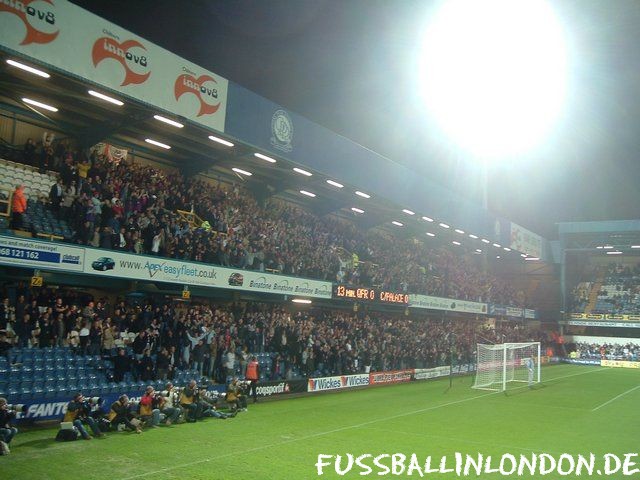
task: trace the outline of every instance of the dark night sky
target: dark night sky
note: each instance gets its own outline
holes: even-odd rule
[[[479,173],[472,159],[446,144],[429,124],[416,93],[416,60],[421,33],[436,2],[409,0],[247,0],[225,1],[189,0],[72,0],[76,4],[230,80],[240,84],[300,114],[468,196],[479,200]],[[552,2],[565,29],[569,47],[570,88],[564,118],[545,146],[524,157],[515,158],[491,172],[490,194],[492,210],[550,238],[554,236],[554,222],[638,218],[640,163],[637,158],[640,134],[640,2],[628,0],[559,0]]]

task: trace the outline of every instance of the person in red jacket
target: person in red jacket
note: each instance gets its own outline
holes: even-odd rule
[[[23,216],[27,208],[27,202],[26,198],[24,194],[24,185],[18,185],[13,193],[12,202],[12,229],[21,229],[23,225]]]
[[[252,357],[246,368],[245,378],[250,381],[250,394],[253,398],[253,403],[257,403],[257,384],[260,377],[260,369],[259,364],[256,357],[252,355]]]

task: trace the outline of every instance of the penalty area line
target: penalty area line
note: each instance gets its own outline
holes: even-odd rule
[[[640,388],[640,385],[637,386],[632,388],[616,396],[604,403],[598,406],[591,410],[591,412],[594,412],[614,402],[620,398]]]

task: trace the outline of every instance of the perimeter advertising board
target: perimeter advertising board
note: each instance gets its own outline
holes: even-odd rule
[[[0,264],[37,268],[45,270],[57,270],[122,279],[154,281],[206,287],[221,288],[330,299],[332,294],[331,283],[322,281],[214,266],[200,263],[125,253],[121,252],[83,247],[78,247],[52,242],[32,240],[16,237],[0,236]]]
[[[640,362],[631,361],[615,360],[608,360],[605,359],[601,360],[601,367],[625,368],[632,369],[640,369]]]
[[[34,241],[19,237],[10,237],[0,236],[0,263],[8,265],[13,265],[23,267],[32,267],[36,269],[62,270],[66,271],[82,273],[84,270],[84,248],[79,248],[57,243],[50,242]]]
[[[367,386],[370,384],[370,378],[369,374],[357,374],[353,375],[349,375],[313,378],[307,379],[307,392],[316,392],[342,389]]]
[[[275,381],[259,382],[256,388],[256,393],[258,397],[269,397],[285,395],[295,393],[303,393],[307,392],[307,380],[284,380],[282,381]]]
[[[407,382],[411,381],[413,375],[414,369],[405,369],[403,370],[388,371],[380,372],[376,372],[370,373],[370,379],[369,381],[370,385],[385,384],[400,383]]]
[[[415,369],[414,374],[414,380],[424,380],[433,378],[437,378],[447,376],[450,374],[450,366],[440,366],[432,368],[424,369]]]
[[[409,301],[410,307],[417,308],[449,311],[456,312],[478,314],[487,314],[487,304],[485,303],[439,297],[429,296],[425,295],[411,294],[409,297]]]

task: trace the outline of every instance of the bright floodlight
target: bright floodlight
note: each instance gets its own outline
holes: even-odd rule
[[[436,13],[425,34],[420,69],[420,86],[430,115],[434,116],[446,134],[460,146],[487,161],[511,154],[521,153],[541,142],[561,112],[566,86],[566,52],[562,29],[551,6],[544,0],[447,0]]]

